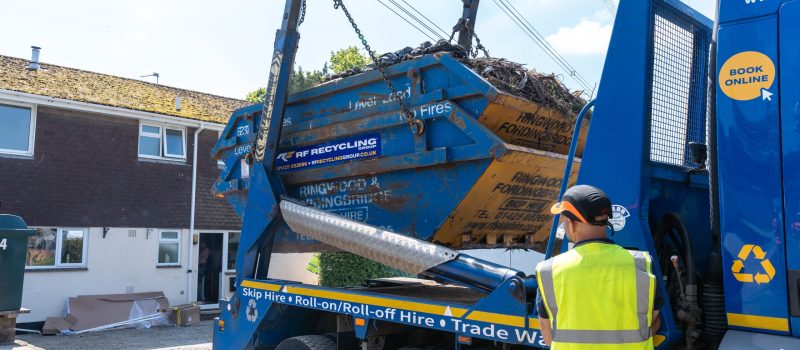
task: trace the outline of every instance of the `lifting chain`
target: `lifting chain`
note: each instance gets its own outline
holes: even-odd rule
[[[305,18],[306,12],[306,0],[304,0],[302,3],[301,15],[300,19],[298,23],[298,27],[303,23]]]
[[[472,58],[476,58],[479,54],[479,50],[484,53],[485,57],[489,58],[490,55],[487,49],[482,45],[480,40],[476,33],[469,26],[468,19],[460,18],[454,27],[448,40],[448,42],[452,42],[456,32],[457,32],[463,29],[467,29],[472,31],[472,37],[474,37],[476,41],[476,46],[470,49],[468,53]]]
[[[397,91],[393,84],[388,78],[383,66],[378,60],[375,54],[371,49],[364,36],[361,32],[342,0],[334,0],[334,8],[337,9],[341,8],[352,26],[374,65],[381,75],[383,80],[389,88],[391,94],[398,102],[400,106],[402,115],[415,135],[421,135],[424,131],[424,122],[421,120],[416,118],[415,114],[410,112],[401,92]]]
[[[487,49],[482,45],[480,40],[475,32],[473,30],[473,37],[474,37],[476,41],[476,45],[473,52],[472,53],[472,58],[476,58],[478,55],[478,50],[482,51],[486,58],[487,58],[491,57]]]

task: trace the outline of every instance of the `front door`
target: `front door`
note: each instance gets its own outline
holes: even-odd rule
[[[201,232],[199,236],[199,241],[197,265],[197,271],[198,275],[197,284],[197,301],[201,304],[218,304],[220,297],[220,282],[221,272],[224,265],[223,258],[223,243],[224,233]]]

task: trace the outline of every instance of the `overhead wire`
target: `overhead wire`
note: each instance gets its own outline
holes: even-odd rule
[[[604,4],[607,8],[611,14],[611,15],[615,17],[617,11],[616,6],[613,1],[614,0],[602,0]]]
[[[570,63],[563,58],[559,52],[549,44],[543,36],[521,14],[513,5],[507,3],[503,0],[493,0],[495,3],[509,18],[516,25],[559,66],[577,83],[587,91],[592,91],[591,85]]]
[[[382,0],[377,0],[379,3],[388,9],[396,15],[402,19],[411,26],[430,39],[430,40],[434,41],[437,39],[435,39],[428,33],[427,33],[412,23],[407,19],[392,8],[384,3],[383,2]]]
[[[437,32],[427,24],[420,19],[403,6],[399,4],[394,0],[387,0],[390,2],[396,6],[396,7],[402,11],[412,19],[427,29],[436,36],[440,39],[444,39],[444,37]]]
[[[433,21],[426,16],[421,12],[419,11],[413,6],[406,1],[404,0],[400,0],[404,3],[430,23],[440,31],[446,36],[449,36],[449,33],[447,31],[440,27]]]
[[[506,0],[498,0],[507,3],[512,11],[516,14],[515,17],[519,19],[521,23],[524,22],[523,25],[527,24],[527,28],[539,39],[538,41],[543,45],[545,49],[551,51],[556,58],[565,66],[567,70],[576,80],[580,80],[582,84],[587,90],[591,89],[591,84],[581,75],[577,71],[544,37],[516,8],[510,1]]]

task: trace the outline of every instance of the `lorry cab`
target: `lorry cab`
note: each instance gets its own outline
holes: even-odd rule
[[[795,180],[800,160],[800,130],[798,122],[800,43],[796,37],[800,8],[798,1],[719,1],[716,31],[711,21],[677,1],[625,1],[621,3],[601,81],[579,180],[603,188],[626,215],[625,227],[614,235],[617,242],[659,252],[663,292],[671,297],[673,316],[685,324],[691,321],[691,308],[675,292],[676,270],[664,254],[690,260],[680,264],[682,275],[691,264],[696,273],[705,331],[715,341],[728,328],[724,349],[733,345],[732,339],[749,344],[758,337],[759,348],[797,348],[797,342],[788,337],[799,337],[800,227],[800,182]],[[659,234],[668,223],[666,213],[674,213],[682,220],[691,241],[691,249]],[[763,334],[781,335],[772,346]],[[607,176],[610,169],[622,176]],[[627,31],[621,28],[647,28]]]

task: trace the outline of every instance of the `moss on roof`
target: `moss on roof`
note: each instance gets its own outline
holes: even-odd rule
[[[43,63],[38,71],[27,70],[28,60],[0,55],[0,89],[116,107],[209,122],[226,123],[233,110],[251,104],[246,101],[160,85],[142,81]],[[181,97],[181,111],[175,109],[175,96]]]

